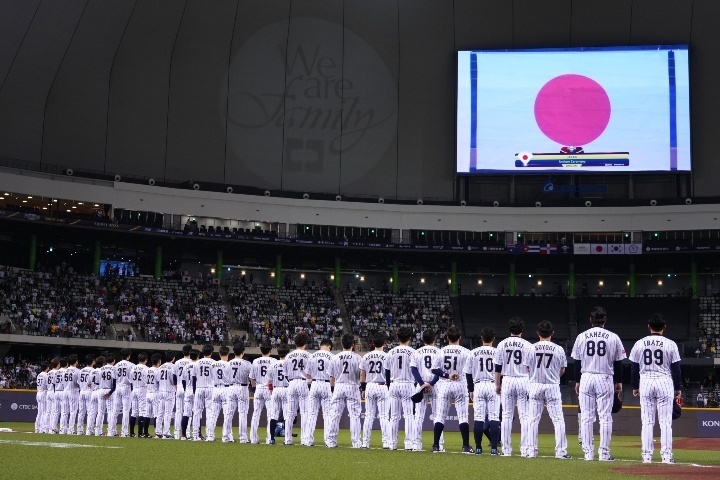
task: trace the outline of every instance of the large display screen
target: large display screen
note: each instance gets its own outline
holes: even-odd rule
[[[457,149],[457,173],[632,172],[664,172],[689,171],[691,167],[688,51],[686,46],[648,46],[644,47],[622,47],[458,52]]]

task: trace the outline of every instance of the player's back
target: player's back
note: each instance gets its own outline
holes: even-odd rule
[[[116,376],[118,385],[129,385],[131,382],[130,375],[129,377],[130,372],[135,365],[126,360],[122,360],[116,363],[115,368]]]
[[[465,365],[464,373],[471,375],[474,383],[483,382],[487,382],[494,381],[494,360],[497,349],[491,346],[482,346],[470,351],[468,358]]]
[[[54,385],[55,383],[55,391],[59,391],[64,390],[65,386],[65,375],[67,368],[62,368],[61,366],[56,372]]]
[[[672,340],[661,335],[656,335],[647,336],[635,343],[631,351],[630,360],[638,364],[640,375],[649,378],[672,377],[671,364],[680,361],[680,354],[676,343]]]
[[[248,385],[251,366],[250,362],[241,358],[234,358],[228,362],[227,371],[226,375],[228,384],[241,385]]]
[[[167,392],[172,391],[176,388],[173,383],[173,364],[168,362],[161,365],[158,369],[158,390],[162,392]]]
[[[385,373],[385,364],[387,360],[387,353],[380,350],[375,350],[363,355],[360,370],[365,371],[366,375],[365,381],[368,382],[380,383],[384,384],[386,382]]]
[[[212,370],[213,364],[216,362],[211,358],[201,358],[194,364],[193,369],[196,380],[196,388],[209,388],[214,386],[214,375]]]
[[[182,358],[175,361],[173,369],[177,379],[177,389],[182,391],[183,387],[182,380],[186,380],[186,375],[188,366],[192,363],[191,358]]]
[[[113,380],[115,379],[114,365],[104,365],[100,370],[100,389],[112,389]]]
[[[440,349],[432,345],[425,345],[425,346],[418,348],[413,355],[411,366],[415,366],[418,370],[423,380],[427,382],[431,381],[435,375],[432,372],[432,366],[435,356],[437,356],[440,351]]]
[[[388,352],[387,360],[385,365],[385,369],[390,371],[390,378],[392,382],[401,382],[405,383],[410,382],[414,382],[414,378],[411,371],[411,361],[414,354],[415,350],[408,346],[403,345],[399,345]]]
[[[349,351],[344,351],[336,354],[333,369],[331,376],[335,378],[335,383],[355,384],[359,384],[359,377],[360,365],[362,358],[356,353]]]
[[[561,370],[567,366],[567,359],[563,348],[556,344],[550,341],[539,341],[533,345],[534,357],[530,364],[530,381],[534,383],[549,384],[560,384]]]
[[[37,375],[36,379],[37,391],[39,392],[43,392],[47,390],[47,373],[45,372],[41,372]]]
[[[98,390],[100,387],[101,382],[102,370],[101,368],[93,368],[91,374],[90,372],[90,376],[91,390],[94,391]]]
[[[306,379],[306,368],[309,361],[309,353],[304,350],[297,349],[289,353],[286,357],[284,362],[285,374],[289,381],[297,379]]]
[[[330,368],[334,360],[334,356],[331,352],[324,350],[320,350],[311,354],[308,364],[307,372],[312,380],[329,380],[330,374]]]
[[[451,375],[456,374],[460,375],[464,371],[466,362],[469,355],[469,350],[461,345],[448,345],[443,347],[435,358],[433,368],[439,368]]]
[[[252,367],[250,373],[250,378],[256,381],[256,385],[266,386],[270,381],[270,369],[277,360],[271,357],[262,357],[255,359],[252,363]]]
[[[533,353],[532,344],[523,338],[515,336],[511,336],[498,343],[494,360],[495,368],[499,365],[503,376],[522,377],[529,377],[529,367]]]
[[[284,373],[284,361],[276,361],[270,366],[269,377],[269,383],[273,383],[272,384],[274,388],[283,387],[288,387],[288,382],[287,378]]]
[[[623,360],[626,355],[621,341],[616,334],[602,327],[594,327],[578,335],[572,351],[572,357],[581,362],[581,369],[582,373],[589,373],[613,375],[613,362]]]
[[[148,368],[146,365],[138,364],[133,366],[130,373],[130,378],[133,389],[141,389],[147,387],[146,383],[146,379]]]
[[[158,391],[158,385],[159,371],[158,367],[153,366],[148,368],[146,376],[146,382],[148,393],[154,393]]]
[[[64,389],[67,391],[76,390],[80,390],[79,379],[80,370],[73,366],[69,366],[66,370],[64,377]]]
[[[227,373],[228,362],[224,360],[218,360],[213,363],[211,369],[212,367],[213,382],[215,386],[225,386],[227,383],[226,373]]]
[[[92,384],[91,386],[93,367],[87,366],[80,370],[79,377],[79,383],[81,390],[92,390]]]

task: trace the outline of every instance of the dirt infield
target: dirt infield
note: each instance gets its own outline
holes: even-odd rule
[[[635,466],[625,466],[611,469],[612,472],[616,473],[632,475],[655,478],[685,480],[704,480],[716,478],[720,478],[720,467],[705,467],[682,465],[639,465]]]
[[[715,451],[720,450],[720,438],[687,438],[673,441],[673,450],[710,450]]]

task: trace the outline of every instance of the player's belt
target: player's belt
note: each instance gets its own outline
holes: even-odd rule
[[[303,381],[307,379],[299,378],[293,378],[291,379],[290,380],[290,381],[303,380]]]
[[[386,382],[368,382],[371,383],[383,386],[386,385]]]
[[[474,384],[483,383],[490,383],[495,381],[493,380],[478,380],[480,381],[475,381]]]
[[[329,383],[330,381],[331,380],[318,379],[314,379],[311,381],[316,382],[324,382]]]
[[[414,381],[413,381],[393,380],[392,383],[409,384],[414,383]]]

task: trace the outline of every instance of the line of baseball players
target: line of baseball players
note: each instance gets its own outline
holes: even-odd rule
[[[106,413],[108,436],[133,436],[137,424],[140,437],[149,437],[148,428],[154,417],[156,437],[213,441],[219,413],[223,411],[222,442],[234,442],[232,419],[239,412],[238,439],[241,443],[259,443],[258,425],[264,408],[268,419],[265,443],[274,444],[277,421],[285,419],[284,445],[293,444],[292,426],[300,413],[300,445],[312,446],[319,412],[323,412],[325,446],[336,447],[339,424],[345,407],[349,413],[352,448],[368,448],[375,417],[379,420],[383,448],[397,450],[400,417],[405,419],[404,450],[423,450],[422,428],[428,402],[432,405],[433,435],[432,452],[443,452],[443,429],[451,405],[455,405],[462,441],[462,453],[481,454],[483,432],[490,438],[490,455],[512,455],[512,422],[516,406],[521,426],[520,455],[530,458],[538,456],[538,427],[544,404],[555,428],[555,458],[569,459],[559,384],[568,362],[563,348],[551,341],[554,332],[551,322],[543,321],[537,325],[538,343],[532,344],[523,338],[524,320],[514,316],[509,322],[509,336],[494,347],[495,331],[490,327],[481,331],[482,346],[470,351],[460,345],[460,331],[453,325],[446,332],[449,345],[439,350],[435,345],[435,332],[424,332],[424,346],[416,350],[408,346],[414,332],[406,327],[397,331],[398,346],[385,353],[386,336],[379,332],[372,341],[375,349],[361,357],[353,351],[356,344],[353,334],[341,337],[343,351],[333,356],[329,339],[315,353],[306,352],[307,334],[298,333],[293,352],[286,343],[277,347],[279,360],[270,357],[271,346],[261,346],[262,355],[251,363],[243,359],[244,347],[236,344],[232,361],[227,347],[219,347],[220,360],[213,360],[213,345],[205,345],[200,353],[189,345],[183,346],[183,358],[175,360],[175,352],[150,356],[140,352],[137,365],[129,362],[131,351],[122,349],[117,364],[113,355],[86,358],[87,366],[79,370],[77,355],[51,361],[38,376],[38,412],[35,429],[39,433],[101,435]],[[590,313],[591,328],[577,337],[572,353],[581,411],[581,436],[585,461],[594,459],[593,425],[596,413],[600,423],[599,461],[610,461],[611,411],[615,391],[621,391],[622,362],[626,353],[618,336],[604,328],[608,316],[600,306]],[[643,461],[653,460],[652,430],[657,408],[661,432],[661,461],[673,464],[671,419],[673,402],[680,389],[680,359],[675,342],[662,336],[667,325],[661,315],[655,313],[648,323],[651,335],[637,342],[630,355],[633,393],[641,397]],[[476,448],[470,447],[468,400],[474,401],[473,434]],[[251,388],[255,389],[249,436],[247,423]],[[202,436],[200,420],[205,412],[207,439]],[[365,421],[361,426],[361,402],[365,400]],[[174,435],[169,434],[174,418]]]

